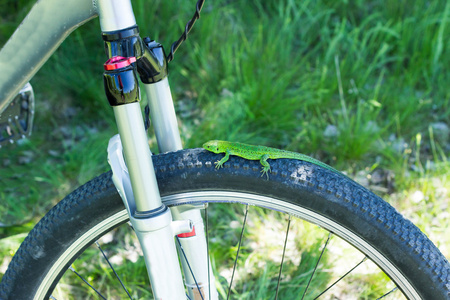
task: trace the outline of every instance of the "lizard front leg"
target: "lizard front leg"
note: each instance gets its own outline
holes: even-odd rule
[[[215,167],[216,169],[220,169],[227,160],[228,162],[229,158],[230,154],[231,154],[229,150],[227,148],[225,151],[225,156],[219,161],[215,162]]]
[[[268,171],[269,173],[270,171],[270,166],[268,162],[267,163],[267,159],[269,159],[269,155],[267,154],[266,154],[261,157],[260,162],[263,167],[262,172],[261,170],[262,174],[261,177],[265,175],[263,174],[267,175],[267,179],[269,179]]]

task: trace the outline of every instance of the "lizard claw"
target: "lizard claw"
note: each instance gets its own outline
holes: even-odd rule
[[[262,175],[261,176],[262,178],[265,174],[267,177],[268,180],[269,178],[269,177],[268,173],[272,171],[271,170],[270,167],[263,167],[263,169],[261,171]]]
[[[215,168],[217,169],[221,169],[219,168],[223,167],[223,164],[219,162],[221,161],[216,161],[215,164],[216,165]]]

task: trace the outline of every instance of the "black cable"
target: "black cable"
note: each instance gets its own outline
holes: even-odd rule
[[[204,4],[205,0],[198,0],[197,4],[196,5],[196,10],[191,20],[189,20],[185,27],[185,29],[183,33],[178,40],[173,43],[171,47],[170,52],[167,56],[166,58],[168,63],[172,61],[174,57],[174,54],[183,42],[187,39],[188,35],[195,23],[200,17],[200,13]],[[145,131],[146,129],[147,131],[150,126],[150,111],[148,103],[145,107],[144,119],[145,125]]]
[[[196,5],[196,10],[192,18],[188,22],[185,27],[185,29],[183,33],[178,40],[173,43],[171,47],[170,52],[167,56],[167,61],[168,63],[172,61],[174,57],[174,54],[183,42],[187,39],[188,35],[195,23],[200,17],[200,13],[205,1],[206,0],[198,0],[197,4]]]

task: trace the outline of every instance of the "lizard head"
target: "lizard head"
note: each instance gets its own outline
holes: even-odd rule
[[[220,153],[219,141],[215,140],[211,140],[203,144],[203,148],[209,151],[216,153]]]

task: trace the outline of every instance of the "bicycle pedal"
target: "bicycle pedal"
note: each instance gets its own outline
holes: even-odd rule
[[[16,141],[27,137],[31,135],[34,116],[34,93],[31,84],[27,83],[20,91],[19,93],[0,116],[0,148],[5,145],[14,143]]]

